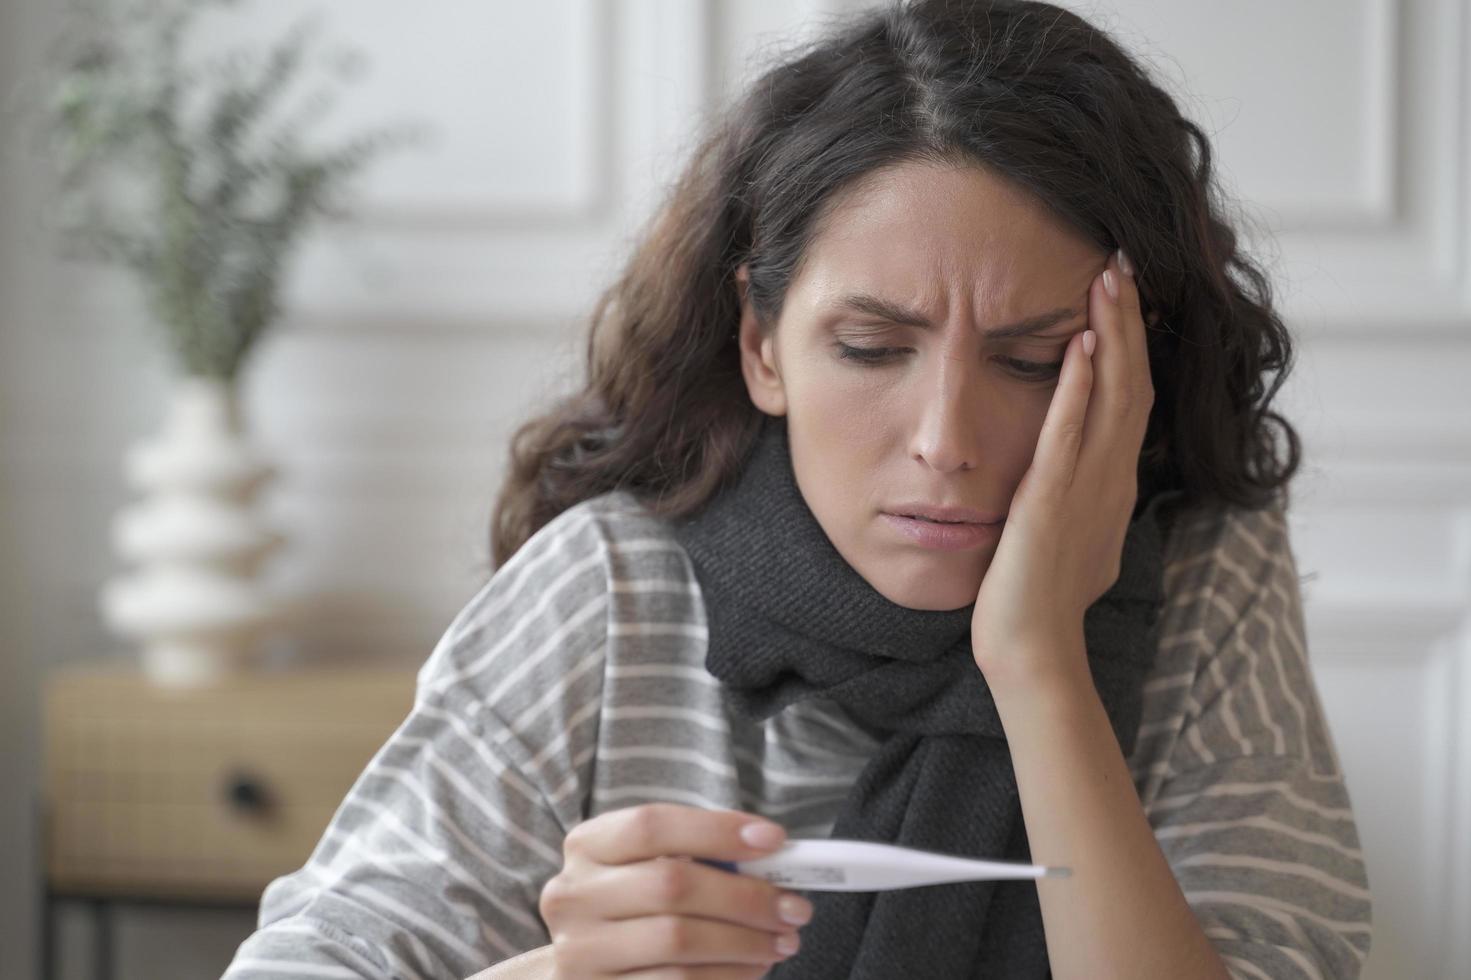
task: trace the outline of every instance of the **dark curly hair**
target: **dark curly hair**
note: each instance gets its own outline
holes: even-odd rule
[[[923,158],[967,162],[1020,186],[1103,251],[1123,247],[1137,268],[1156,398],[1139,463],[1139,500],[1174,489],[1182,502],[1261,508],[1282,496],[1301,459],[1300,441],[1291,424],[1268,407],[1292,367],[1292,342],[1272,303],[1269,278],[1239,247],[1214,180],[1208,138],[1109,36],[1068,10],[1029,0],[917,0],[863,13],[761,75],[702,142],[622,274],[597,303],[587,339],[585,386],[517,430],[491,529],[492,558],[499,566],[549,520],[580,501],[614,489],[626,489],[657,513],[675,517],[696,510],[737,471],[761,424],[739,371],[737,267],[748,264],[750,300],[764,331],[776,324],[783,298],[825,203],[841,188],[877,169]]]

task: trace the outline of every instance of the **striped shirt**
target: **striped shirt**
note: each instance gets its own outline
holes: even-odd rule
[[[541,887],[562,868],[562,840],[576,823],[611,810],[656,801],[758,813],[784,825],[791,837],[824,837],[876,742],[829,700],[803,700],[761,723],[737,714],[704,666],[707,630],[698,580],[668,524],[617,491],[573,506],[533,536],[456,615],[419,674],[415,707],[356,781],[304,867],[271,883],[263,895],[258,930],[240,946],[226,980],[308,977],[460,978],[551,940],[537,910]],[[1148,821],[1194,912],[1235,978],[1355,978],[1371,946],[1371,898],[1350,799],[1309,668],[1295,563],[1282,510],[1226,509],[1181,514],[1166,542],[1162,628],[1156,661],[1146,682],[1142,725],[1129,764]]]

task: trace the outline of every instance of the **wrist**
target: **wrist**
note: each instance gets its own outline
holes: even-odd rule
[[[1083,632],[1081,628],[1052,636],[1020,642],[1013,649],[1014,654],[985,674],[987,683],[998,706],[1075,700],[1080,697],[1098,697],[1089,665]]]
[[[1083,729],[1094,730],[1091,726],[1100,719],[1106,728],[1109,724],[1104,706],[1090,675],[1085,668],[1083,679],[1073,672],[1048,679],[1039,679],[1029,686],[1009,688],[1004,693],[995,695],[996,710],[1007,738],[1014,762],[1035,758],[1038,751],[1049,756],[1061,745],[1061,733]]]

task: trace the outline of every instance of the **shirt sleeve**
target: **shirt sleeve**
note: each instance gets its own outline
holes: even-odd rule
[[[289,977],[463,978],[550,940],[537,908],[542,887],[561,867],[564,835],[582,816],[596,736],[596,710],[582,712],[590,724],[567,724],[566,703],[597,704],[602,671],[584,669],[579,678],[569,678],[563,657],[593,662],[605,645],[607,603],[602,544],[586,516],[568,512],[527,543],[456,617],[420,672],[412,712],[357,778],[304,867],[273,882],[263,894],[257,930],[238,949],[224,980],[284,980]],[[561,738],[548,742],[541,733],[556,730]]]
[[[1214,551],[1216,583],[1202,597],[1205,649],[1185,703],[1185,720],[1169,757],[1166,779],[1146,808],[1156,836],[1190,905],[1233,977],[1257,980],[1353,979],[1359,975],[1371,944],[1371,900],[1365,865],[1347,788],[1309,668],[1298,576],[1283,513],[1275,508],[1235,516]]]

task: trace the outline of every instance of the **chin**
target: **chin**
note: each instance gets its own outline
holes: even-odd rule
[[[918,554],[910,550],[906,553],[886,555],[887,560],[874,561],[873,575],[864,575],[868,582],[888,600],[906,608],[922,611],[949,611],[959,609],[975,603],[992,555],[967,555],[958,562],[954,560],[958,555]],[[984,563],[977,568],[976,559],[984,556]]]
[[[917,611],[933,611],[940,612],[957,610],[976,602],[976,595],[971,595],[964,599],[946,602],[937,600],[933,595],[927,599],[913,602],[903,602],[898,604]]]
[[[911,582],[904,583],[895,588],[884,587],[871,582],[877,591],[892,602],[903,607],[920,611],[949,611],[962,608],[975,602],[979,589],[979,582],[974,589],[955,589],[953,583],[948,583],[951,587],[944,589],[938,589]]]

